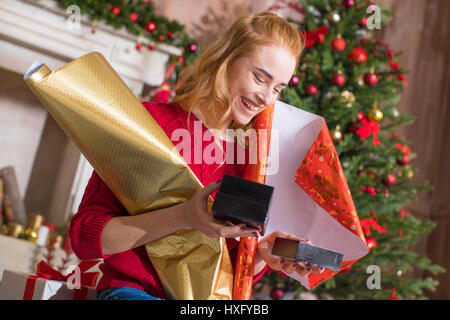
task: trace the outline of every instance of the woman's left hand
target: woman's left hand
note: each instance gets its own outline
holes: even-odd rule
[[[324,269],[317,266],[310,266],[309,264],[278,256],[272,254],[272,249],[274,244],[275,238],[282,238],[294,240],[301,241],[311,244],[311,242],[307,240],[298,237],[287,233],[282,231],[275,231],[265,237],[259,241],[258,246],[258,250],[261,257],[269,266],[273,270],[278,271],[282,271],[289,274],[295,271],[301,276],[304,277],[308,276],[311,272],[314,273],[322,273]]]

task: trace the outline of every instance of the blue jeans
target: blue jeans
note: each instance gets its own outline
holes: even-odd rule
[[[161,298],[155,297],[151,295],[147,292],[143,290],[131,287],[122,287],[118,288],[110,288],[97,292],[96,297],[97,300],[162,300]]]

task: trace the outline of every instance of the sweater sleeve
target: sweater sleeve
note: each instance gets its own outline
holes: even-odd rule
[[[77,213],[71,219],[69,229],[72,247],[78,258],[82,260],[106,258],[109,257],[103,255],[101,243],[101,237],[102,231],[106,223],[111,219],[117,216],[126,215],[126,211],[122,205],[95,171],[94,171],[85,190],[85,192]]]

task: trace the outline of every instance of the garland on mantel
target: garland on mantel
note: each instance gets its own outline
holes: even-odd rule
[[[137,36],[136,50],[140,51],[145,48],[151,51],[154,50],[157,43],[162,43],[174,46],[182,49],[182,54],[178,57],[171,57],[170,62],[176,64],[172,78],[177,80],[184,64],[188,64],[194,60],[198,53],[198,46],[197,42],[189,37],[184,30],[184,26],[176,21],[169,21],[166,17],[156,14],[152,0],[75,0],[55,0],[59,6],[65,9],[72,5],[79,6],[81,14],[87,15],[92,22],[92,33],[95,33],[97,22],[103,22],[117,29],[125,28],[128,33]],[[143,38],[149,39],[148,43],[143,46]]]

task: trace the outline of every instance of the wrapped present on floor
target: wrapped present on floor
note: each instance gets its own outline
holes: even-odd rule
[[[90,260],[88,261],[82,261],[69,275],[64,275],[52,268],[43,261],[38,264],[36,274],[31,275],[26,273],[9,270],[4,270],[2,281],[0,287],[0,300],[96,300],[96,292],[95,287],[99,278],[99,272],[90,272],[89,270],[96,266],[100,261],[98,260]]]

